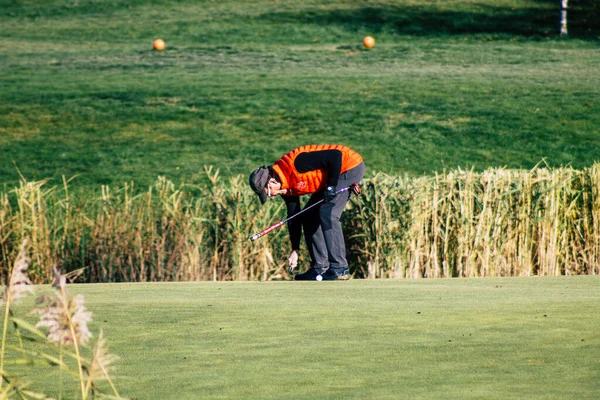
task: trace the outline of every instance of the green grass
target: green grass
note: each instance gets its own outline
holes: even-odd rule
[[[578,2],[570,14],[570,39],[557,38],[558,2],[521,0],[465,1],[217,1],[32,1],[0,0],[0,184],[10,187],[20,179],[15,164],[28,180],[79,176],[73,183],[86,189],[133,180],[140,188],[161,175],[191,183],[203,178],[202,165],[215,165],[227,176],[246,173],[258,165],[271,162],[294,146],[317,142],[337,142],[352,146],[364,154],[369,170],[417,175],[459,166],[482,170],[489,167],[531,168],[543,159],[553,166],[570,164],[579,169],[598,161],[597,146],[600,129],[600,64],[598,11],[583,10]],[[292,282],[83,285],[70,288],[86,295],[88,307],[95,313],[94,329],[103,328],[114,352],[122,356],[117,383],[123,394],[137,399],[258,398],[315,399],[479,398],[594,399],[600,391],[599,284],[597,276],[556,278],[388,281],[306,284]],[[366,34],[376,37],[376,48],[366,51],[359,44]],[[150,44],[159,36],[168,43],[165,52],[153,52]],[[47,389],[51,376],[37,385]]]
[[[315,142],[334,142],[348,144],[363,153],[370,171],[419,174],[460,166],[481,169],[504,166],[529,169],[545,158],[550,165],[588,166],[599,159],[593,149],[600,133],[600,55],[595,11],[581,11],[581,2],[571,11],[571,39],[556,37],[558,13],[555,2],[507,0],[481,2],[445,1],[301,1],[203,1],[1,1],[0,18],[3,35],[0,50],[0,183],[13,186],[19,179],[15,164],[28,180],[78,176],[74,183],[88,188],[134,180],[141,187],[153,182],[158,175],[193,183],[203,177],[202,165],[216,165],[225,176],[246,173],[258,165],[271,162],[295,146]],[[359,45],[367,33],[377,38],[376,47],[367,52]],[[168,44],[164,52],[151,51],[151,43],[159,36]]]
[[[534,399],[595,399],[600,389],[600,336],[600,315],[597,311],[600,294],[598,277],[587,277],[369,281],[314,283],[281,282],[255,283],[97,284],[69,286],[72,294],[85,294],[87,308],[94,312],[93,332],[103,328],[112,352],[121,356],[116,382],[121,394],[137,399],[400,399]]]

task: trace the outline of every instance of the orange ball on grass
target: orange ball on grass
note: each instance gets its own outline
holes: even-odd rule
[[[156,39],[153,44],[154,49],[157,50],[163,50],[165,47],[165,42],[161,39]]]
[[[373,37],[369,36],[366,36],[363,40],[363,45],[367,48],[371,48],[375,45],[375,41]]]

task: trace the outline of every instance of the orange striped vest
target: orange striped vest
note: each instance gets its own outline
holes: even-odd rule
[[[325,150],[338,150],[342,152],[342,161],[341,174],[357,166],[363,161],[362,156],[346,146],[340,145],[306,145],[291,151],[274,163],[273,168],[281,180],[282,188],[288,190],[288,195],[301,195],[314,193],[325,188],[328,180],[327,171],[321,169],[300,173],[295,169],[294,162],[298,155],[305,152],[313,152]]]

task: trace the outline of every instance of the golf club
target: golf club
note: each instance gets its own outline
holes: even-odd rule
[[[254,241],[278,228],[282,226],[292,219],[296,217],[306,211],[324,202],[324,199],[322,199],[317,202],[295,214],[281,221],[276,223],[268,228],[254,235],[249,238],[250,241]],[[354,183],[349,186],[336,191],[336,195],[346,191],[351,190],[351,193],[358,195],[360,194],[360,188],[358,183]]]

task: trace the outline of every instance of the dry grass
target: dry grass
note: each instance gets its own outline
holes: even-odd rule
[[[600,216],[599,179],[600,165],[579,171],[571,168],[536,168],[530,171],[499,169],[490,169],[482,173],[458,170],[430,177],[411,179],[376,177],[367,187],[367,195],[363,197],[349,221],[355,236],[352,248],[359,258],[364,274],[370,277],[465,277],[596,274],[600,273],[599,230]]]
[[[363,182],[363,196],[354,199],[343,217],[352,266],[357,276],[376,278],[459,277],[600,274],[600,164],[582,170],[567,168],[522,170],[490,169],[483,172],[456,170],[421,178],[396,177],[379,174]],[[261,208],[241,175],[224,181],[214,169],[206,168],[207,182],[203,187],[178,186],[162,177],[144,192],[130,185],[114,190],[105,186],[98,196],[73,195],[66,180],[59,187],[48,187],[47,182],[24,182],[12,191],[0,194],[0,262],[5,279],[9,270],[8,260],[13,259],[23,238],[31,238],[32,261],[29,274],[35,283],[51,281],[53,266],[69,271],[86,266],[85,278],[91,282],[131,281],[250,280],[286,279],[285,260],[289,247],[285,227],[252,243],[247,240],[250,236],[284,217],[282,202],[273,202]]]
[[[34,289],[28,276],[28,271],[31,260],[29,256],[29,240],[25,239],[22,244],[14,262],[9,281],[5,287],[2,302],[4,306],[4,315],[0,353],[0,399],[51,399],[44,393],[30,389],[33,382],[53,375],[51,371],[47,376],[40,368],[59,370],[55,382],[58,389],[58,399],[63,399],[63,379],[67,374],[77,379],[82,400],[100,398],[121,399],[109,374],[113,369],[112,364],[118,358],[109,353],[106,342],[101,331],[90,361],[85,357],[83,351],[92,334],[87,325],[92,319],[92,313],[86,310],[84,304],[85,300],[83,295],[71,296],[66,289],[68,276],[60,274],[56,269],[52,271],[54,278],[52,285],[55,293],[38,297],[36,301],[37,306],[28,315],[37,315],[40,319],[35,325],[23,319],[16,317],[12,307],[26,294],[34,294]],[[97,382],[107,380],[114,395],[109,396],[98,389]]]

